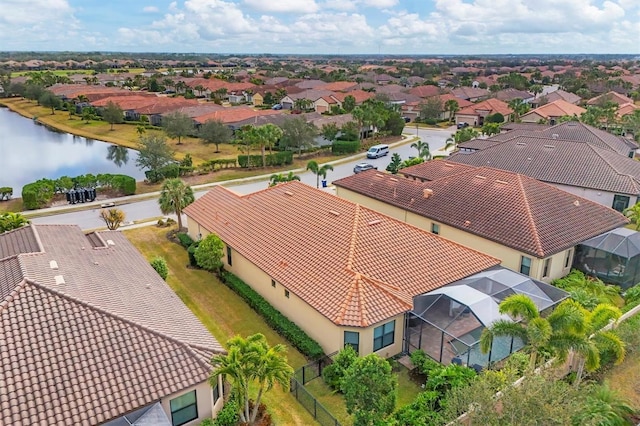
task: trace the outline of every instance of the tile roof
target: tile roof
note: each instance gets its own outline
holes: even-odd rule
[[[408,92],[413,95],[423,98],[441,95],[443,91],[439,86],[429,85],[422,85],[424,86],[419,86],[411,88]]]
[[[526,91],[520,90],[513,88],[508,88],[499,91],[495,93],[495,97],[500,100],[507,102],[518,98],[522,100],[532,98],[533,96],[532,94]]]
[[[492,98],[469,106],[461,109],[455,114],[466,115],[475,115],[479,114],[479,111],[489,111],[489,114],[502,113],[505,117],[513,113],[513,110],[504,102],[497,99]]]
[[[3,345],[0,358],[0,423],[10,425],[66,424],[87,425],[98,424],[207,380],[210,373],[210,366],[206,357],[183,343],[89,305],[68,295],[29,280],[23,280],[0,305],[0,341]]]
[[[365,91],[361,90],[354,90],[349,92],[344,93],[340,92],[337,92],[331,95],[335,99],[342,103],[347,96],[353,96],[357,105],[371,98],[375,97],[375,93]]]
[[[413,297],[498,264],[498,260],[343,199],[294,181],[241,197],[222,186],[214,188],[185,209],[185,214],[206,229],[219,235],[223,241],[335,324],[348,326],[365,327],[411,309]],[[264,223],[265,217],[278,218]]]
[[[457,97],[468,100],[478,98],[485,97],[490,95],[490,91],[485,89],[468,87],[459,87],[452,90],[452,93]]]
[[[545,98],[548,102],[552,102],[556,100],[561,99],[572,104],[576,104],[580,102],[582,98],[575,94],[559,89],[555,91],[551,92],[539,98]]]
[[[521,116],[522,119],[530,115],[536,114],[547,119],[553,117],[561,117],[566,115],[571,116],[579,116],[584,113],[586,109],[563,100],[564,99],[559,99],[552,102],[550,102],[532,110]]]
[[[435,176],[443,176],[426,182],[407,178],[395,178],[391,175],[372,172],[353,175],[334,182],[336,185],[418,214],[539,258],[543,258],[562,251],[590,238],[628,223],[628,219],[614,210],[523,175],[486,167],[470,167],[442,160],[427,162],[401,170],[409,176],[427,180]],[[424,189],[431,189],[431,196],[424,198]]]
[[[200,116],[194,117],[194,120],[200,123],[204,123],[208,120],[219,120],[226,124],[242,122],[262,116],[282,114],[282,111],[273,110],[269,109],[265,110],[254,110],[253,108],[246,106],[240,106],[236,107],[229,107],[224,109],[206,113]]]
[[[504,142],[472,153],[459,152],[448,157],[449,161],[478,166],[489,166],[526,175],[545,182],[633,195],[640,194],[640,163],[610,150],[597,147],[591,144],[567,140],[543,138],[532,136],[519,136]]]
[[[587,102],[588,105],[596,105],[602,103],[609,102],[613,102],[619,105],[635,102],[630,98],[614,91],[610,91],[608,92],[593,98],[589,99]]]

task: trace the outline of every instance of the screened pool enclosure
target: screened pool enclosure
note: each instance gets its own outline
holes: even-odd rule
[[[414,309],[407,314],[405,340],[405,348],[409,353],[420,348],[432,358],[444,364],[457,363],[480,368],[503,359],[513,352],[522,348],[524,344],[520,339],[508,337],[495,338],[491,350],[485,354],[480,351],[479,339],[483,329],[499,319],[511,320],[508,316],[499,314],[498,304],[507,297],[514,294],[524,294],[530,297],[543,314],[552,310],[554,306],[568,296],[565,292],[552,286],[502,267],[494,267],[436,290],[414,298]]]
[[[628,288],[640,282],[640,233],[627,228],[618,228],[583,242],[577,246],[573,267],[587,274],[598,278],[606,283],[618,285],[624,289]]]

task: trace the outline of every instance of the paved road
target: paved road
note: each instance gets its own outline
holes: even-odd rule
[[[98,203],[94,209],[71,212],[66,212],[62,209],[48,216],[31,219],[34,224],[75,224],[86,230],[104,227],[104,223],[99,216],[101,208]],[[327,179],[330,182],[353,174],[353,168],[356,163],[365,161],[377,166],[379,170],[384,170],[389,163],[392,154],[398,152],[403,160],[416,155],[416,150],[407,144],[391,148],[389,156],[368,160],[364,158],[364,154],[348,161],[334,166],[334,171],[328,173]],[[122,204],[118,202],[117,208],[125,213],[127,221],[140,222],[152,218],[163,216],[160,210],[156,199],[140,201],[133,200]],[[444,147],[446,138],[456,130],[452,129],[420,129],[416,130],[415,126],[410,126],[404,129],[406,134],[417,135],[424,141],[429,143],[432,152]],[[261,181],[246,183],[229,182],[223,184],[238,193],[245,194],[266,188],[268,183],[268,176]],[[301,181],[312,186],[316,186],[316,176],[309,172],[296,173],[301,177]],[[204,189],[195,192],[196,198],[201,196],[208,190]],[[331,192],[331,187],[326,189]]]

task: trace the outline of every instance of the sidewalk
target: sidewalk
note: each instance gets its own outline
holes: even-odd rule
[[[125,196],[79,204],[71,205],[69,204],[35,210],[22,211],[22,213],[26,218],[52,215],[61,212],[78,211],[102,208],[102,205],[113,203],[115,208],[119,205],[156,198],[160,197],[160,191],[147,193]],[[192,185],[193,192],[200,192],[212,187],[221,185],[230,186],[262,181],[268,181],[273,173],[270,173],[262,175],[197,185]],[[352,156],[346,157],[323,164],[328,164],[335,165],[365,158],[367,153],[360,153]],[[417,140],[417,136],[409,134],[403,134],[403,139],[388,146],[393,147],[399,146]],[[302,173],[307,170],[303,168],[290,170],[295,173]],[[134,226],[132,224],[129,228]]]

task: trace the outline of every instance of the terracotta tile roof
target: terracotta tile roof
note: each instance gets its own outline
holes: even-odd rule
[[[354,96],[356,104],[360,104],[365,101],[371,98],[375,97],[375,93],[373,93],[361,90],[355,90],[345,93],[337,92],[331,95],[332,97],[336,99],[343,104],[345,98],[348,96]]]
[[[442,95],[440,95],[440,99],[443,105],[449,100],[454,100],[457,102],[460,109],[473,105],[473,103],[467,100],[459,98],[454,95],[450,93],[446,93]]]
[[[329,83],[321,87],[324,90],[339,92],[346,92],[354,89],[357,87],[358,83],[346,81],[338,81],[336,82]]]
[[[579,116],[586,111],[586,109],[568,102],[561,99],[548,103],[532,110],[522,116],[524,118],[530,115],[536,114],[544,118],[548,119],[552,117],[561,117],[566,115],[571,116]]]
[[[600,103],[609,102],[613,102],[619,105],[635,102],[630,98],[614,91],[611,91],[590,99],[587,102],[588,105],[596,105]]]
[[[559,89],[540,97],[541,98],[545,98],[548,102],[552,102],[556,100],[561,99],[572,104],[576,104],[580,102],[582,98],[575,94]]]
[[[597,147],[587,143],[530,136],[520,136],[479,151],[468,153],[459,152],[449,156],[447,160],[470,165],[493,167],[526,175],[545,182],[599,190],[624,194],[636,195],[640,194],[640,163],[610,150]]]
[[[590,238],[626,224],[628,220],[621,214],[607,207],[561,190],[553,186],[516,173],[485,167],[470,167],[446,161],[430,161],[405,169],[408,176],[414,176],[427,180],[433,176],[445,175],[437,179],[425,182],[408,178],[395,178],[391,175],[378,173],[361,173],[335,181],[336,185],[418,214],[539,258],[543,258],[562,251]],[[432,191],[428,198],[424,198],[423,192],[426,188]],[[450,168],[450,174],[442,173],[445,168]]]
[[[489,96],[490,92],[488,90],[484,89],[468,87],[460,87],[452,90],[452,93],[457,97],[468,100],[478,98]]]
[[[520,90],[513,88],[508,88],[499,91],[495,93],[495,98],[503,101],[508,102],[514,99],[522,99],[522,100],[526,99],[533,98],[532,94],[526,91]]]
[[[433,96],[437,96],[443,94],[441,88],[437,86],[431,85],[424,85],[423,86],[419,86],[411,88],[408,92],[413,95],[421,98],[425,98]]]
[[[227,244],[330,320],[339,325],[362,327],[374,324],[411,308],[413,297],[500,263],[496,258],[485,255],[299,182],[290,182],[248,195],[240,196],[220,186],[213,189],[185,209],[185,213],[206,229],[219,235]],[[263,227],[265,217],[277,218]]]
[[[0,419],[12,425],[55,424],[97,424],[153,402],[162,397],[205,381],[211,371],[208,362],[212,354],[224,351],[221,346],[121,233],[112,231],[84,235],[79,227],[66,225],[31,225],[12,232],[0,234],[0,247],[13,256],[0,260],[0,342],[11,351],[0,351],[0,396]]]
[[[492,114],[499,113],[503,114],[505,117],[513,113],[513,110],[504,102],[497,99],[489,99],[469,106],[465,108],[460,109],[456,114],[465,115],[477,115],[481,111],[488,111],[488,114]]]
[[[632,103],[628,103],[620,105],[616,112],[617,116],[621,118],[622,117],[626,115],[633,114],[636,110],[640,109],[640,106],[636,105]]]
[[[283,114],[282,111],[267,109],[269,110],[255,110],[247,106],[241,106],[237,107],[231,107],[211,112],[195,117],[194,120],[200,123],[204,123],[208,120],[219,120],[226,124],[242,122],[262,116]]]
[[[57,291],[25,279],[16,286],[11,294],[0,303],[0,341],[4,344],[0,355],[0,422],[9,425],[68,424],[98,424],[160,399],[165,396],[206,381],[210,373],[208,360],[187,345],[178,341],[130,322]]]

